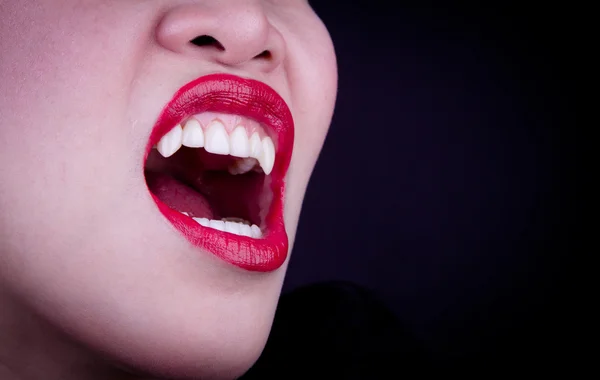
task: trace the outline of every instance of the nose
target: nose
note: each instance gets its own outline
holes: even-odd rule
[[[272,71],[283,61],[286,49],[284,40],[281,34],[269,21],[262,5],[256,0],[228,0],[222,1],[199,2],[177,6],[167,11],[158,24],[155,38],[162,47],[171,51],[192,58],[209,60],[229,67],[253,66],[264,72]]]

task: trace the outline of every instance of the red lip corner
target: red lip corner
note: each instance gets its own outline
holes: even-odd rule
[[[151,194],[160,211],[173,226],[191,243],[202,250],[209,252],[229,263],[246,270],[264,272],[273,271],[282,266],[287,257],[289,245],[283,216],[285,178],[292,154],[294,138],[294,125],[291,112],[282,97],[269,86],[258,81],[227,74],[213,74],[198,78],[180,88],[163,110],[151,133],[144,156],[144,164],[152,148],[171,129],[186,118],[205,112],[213,112],[240,115],[256,121],[261,124],[274,141],[276,147],[274,168],[268,177],[272,194],[272,201],[261,226],[263,237],[257,239],[221,231],[200,225],[195,220],[168,206],[152,193]]]

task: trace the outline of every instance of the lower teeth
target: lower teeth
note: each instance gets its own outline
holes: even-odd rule
[[[258,226],[254,224],[251,225],[248,221],[238,218],[228,217],[221,220],[214,220],[206,218],[200,218],[192,217],[192,219],[202,226],[207,227],[241,236],[251,237],[257,239],[262,237],[262,232]],[[182,214],[189,216],[187,212],[182,212]]]
[[[225,222],[233,222],[250,226],[252,225],[251,223],[241,218],[233,217],[228,217],[220,219]]]
[[[260,166],[258,162],[255,158],[245,158],[236,160],[233,164],[228,167],[228,172],[233,175],[244,174],[253,170]]]

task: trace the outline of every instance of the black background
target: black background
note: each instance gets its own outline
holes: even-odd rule
[[[565,111],[576,95],[571,86],[565,62],[577,60],[572,25],[578,21],[575,6],[568,10],[547,4],[527,7],[495,2],[456,5],[442,2],[419,2],[418,6],[362,0],[350,2],[310,2],[330,30],[339,59],[339,95],[332,126],[308,190],[284,291],[324,280],[349,280],[374,290],[393,310],[405,326],[429,351],[447,360],[503,357],[515,359],[548,358],[569,348],[562,343],[570,328],[563,319],[564,257],[578,250],[573,234],[575,227],[575,184],[573,175],[575,116]]]

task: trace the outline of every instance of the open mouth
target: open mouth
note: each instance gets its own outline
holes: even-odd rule
[[[147,149],[144,168],[148,188],[161,213],[194,245],[244,269],[259,271],[270,271],[279,268],[287,257],[288,241],[283,220],[284,179],[291,156],[293,141],[293,123],[290,111],[282,98],[269,87],[260,82],[223,74],[216,74],[203,77],[183,87],[166,107],[152,133]]]

